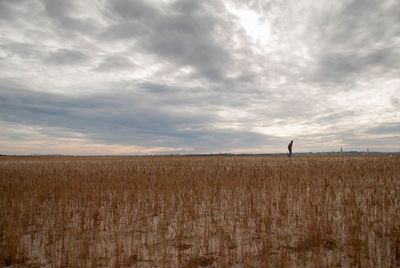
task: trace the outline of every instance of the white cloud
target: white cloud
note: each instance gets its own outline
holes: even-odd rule
[[[271,34],[270,25],[268,21],[264,15],[259,13],[256,11],[246,8],[240,8],[238,9],[228,4],[226,6],[229,11],[238,17],[240,25],[246,32],[254,41],[258,46],[263,47],[267,45],[271,39]]]

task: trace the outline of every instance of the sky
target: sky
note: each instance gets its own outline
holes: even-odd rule
[[[400,1],[396,0],[260,0],[256,1],[234,0],[87,0],[76,1],[55,0],[0,0],[0,154],[57,154],[90,155],[227,153],[285,153],[290,140],[294,140],[293,152],[320,152],[349,150],[391,152],[400,150]]]

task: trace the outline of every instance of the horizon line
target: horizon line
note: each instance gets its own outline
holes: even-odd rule
[[[75,156],[90,157],[129,157],[152,156],[247,156],[278,155],[288,155],[288,153],[222,153],[191,153],[187,154],[183,153],[176,153],[154,154],[60,154],[56,153],[50,154],[0,154],[0,157],[19,157],[17,156],[26,157],[31,157],[54,156],[67,156],[71,157]],[[321,155],[325,154],[346,155],[352,154],[357,155],[363,154],[367,155],[380,154],[400,154],[400,151],[383,152],[381,151],[368,151],[370,152],[362,151],[342,151],[344,152],[336,151],[329,151],[325,152],[301,152],[293,153],[293,155],[308,155],[317,154]]]

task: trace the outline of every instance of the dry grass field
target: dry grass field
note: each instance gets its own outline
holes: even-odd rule
[[[29,267],[277,267],[305,266],[310,267],[400,267],[400,155],[322,156],[296,156],[290,159],[284,156],[140,157],[0,157],[0,266]]]

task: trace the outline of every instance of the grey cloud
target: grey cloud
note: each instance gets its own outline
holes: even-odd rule
[[[324,115],[318,116],[312,120],[312,123],[323,124],[334,124],[343,120],[345,120],[355,116],[356,114],[356,112],[354,111],[348,110],[346,111],[339,111],[341,112],[329,111],[327,112],[328,114],[325,113]]]
[[[7,90],[3,89],[1,112],[3,121],[16,122],[28,124],[49,126],[62,127],[83,133],[92,138],[100,140],[107,143],[120,142],[126,144],[130,142],[145,142],[145,137],[169,135],[167,133],[173,131],[168,126],[175,127],[180,125],[183,118],[173,118],[154,109],[144,107],[139,104],[140,100],[135,99],[134,96],[126,96],[101,95],[86,97],[80,97],[76,98],[68,96],[60,96],[51,94],[11,89]],[[151,139],[148,143],[152,143]]]
[[[398,44],[394,41],[400,33],[393,25],[398,18],[398,13],[394,14],[393,10],[398,10],[400,13],[400,2],[394,1],[352,0],[345,3],[341,8],[334,10],[325,10],[331,13],[318,21],[313,22],[317,25],[313,27],[312,35],[317,36],[315,41],[318,45],[316,54],[317,60],[317,67],[314,79],[319,81],[342,82],[348,82],[352,79],[354,75],[368,75],[369,71],[377,75],[384,74],[400,67],[399,62],[400,57]]]
[[[367,130],[366,133],[372,134],[376,134],[393,135],[400,136],[400,122],[392,122],[390,123],[384,123],[378,126],[376,126]],[[400,139],[399,142],[397,143],[400,143]]]
[[[194,87],[184,87],[177,85],[168,86],[163,84],[148,82],[138,84],[138,90],[143,92],[152,94],[152,101],[157,105],[167,107],[189,107],[194,108],[196,112],[201,113],[204,111],[217,113],[226,109],[248,110],[259,98],[265,97],[258,92],[250,92],[243,90],[239,90],[225,85],[221,86],[216,86],[202,87],[198,86]],[[270,104],[267,99],[268,104]]]
[[[2,0],[0,2],[0,20],[9,20],[14,19],[14,12],[12,12],[12,6],[10,6],[10,2],[12,1]]]
[[[203,153],[214,153],[219,152],[228,151],[233,148],[247,150],[250,148],[259,148],[268,145],[276,144],[277,142],[283,140],[273,136],[260,134],[248,131],[243,131],[224,129],[220,130],[200,131],[193,132],[190,141],[187,145],[191,145],[199,151]]]
[[[224,72],[229,66],[231,62],[231,56],[221,43],[219,45],[213,35],[214,29],[217,25],[228,28],[230,26],[220,18],[211,12],[207,12],[207,8],[206,4],[199,4],[186,1],[179,1],[168,7],[167,13],[151,6],[143,1],[118,0],[109,2],[113,17],[117,18],[116,23],[111,26],[104,34],[104,36],[111,39],[120,38],[130,38],[137,41],[135,48],[139,48],[143,51],[152,54],[181,66],[189,65],[193,67],[200,73],[208,78],[216,80],[224,78]]]
[[[32,0],[12,0],[14,1],[6,0],[0,0],[0,22],[3,20],[7,22],[11,22],[15,20],[19,19],[20,12],[20,8],[21,6],[29,4],[33,2]]]
[[[80,63],[87,61],[89,58],[87,55],[79,51],[72,50],[66,49],[60,49],[50,54],[45,61],[50,64],[63,65],[77,64]]]
[[[75,15],[90,11],[90,9],[86,10],[79,10],[76,5],[74,1],[54,0],[41,0],[43,3],[46,15],[52,20],[56,27],[54,31],[59,34],[63,34],[72,35],[77,33],[81,33],[86,35],[93,34],[97,29],[96,23],[92,18],[85,19],[79,18]]]
[[[320,67],[318,75],[325,81],[347,81],[352,78],[353,75],[361,74],[371,69],[376,69],[379,65],[379,72],[390,72],[390,69],[396,68],[396,69],[400,67],[400,54],[396,52],[392,47],[385,48],[376,50],[364,56],[359,55],[356,51],[341,53],[329,53],[320,58]]]
[[[6,51],[10,56],[14,56],[15,55],[23,59],[31,58],[34,59],[39,59],[45,56],[47,54],[41,50],[41,48],[36,45],[31,44],[27,43],[8,41],[4,41],[2,44],[2,49]]]
[[[390,98],[391,104],[392,105],[394,109],[399,110],[400,110],[400,97],[394,96]]]
[[[117,0],[109,1],[109,5],[112,11],[109,15],[113,17],[118,17],[121,19],[135,20],[134,21],[142,19],[146,20],[155,19],[159,16],[158,12],[155,8],[144,1],[138,0],[140,1]]]
[[[117,55],[116,55],[107,56],[94,70],[97,71],[102,71],[123,70],[129,70],[133,69],[138,66],[137,65],[129,60],[129,58],[123,56]]]
[[[54,0],[43,0],[43,2],[45,6],[46,12],[52,17],[64,18],[68,16],[72,13],[74,12],[75,8],[74,2],[70,1]]]
[[[113,143],[147,146],[153,146],[194,147],[194,151],[211,150],[228,150],[234,146],[244,147],[255,146],[272,140],[274,138],[247,131],[242,131],[215,129],[210,126],[218,119],[212,112],[206,111],[202,113],[189,113],[181,112],[179,106],[174,109],[165,109],[149,103],[150,100],[131,92],[119,92],[119,94],[99,94],[83,97],[76,97],[31,91],[3,85],[0,100],[0,120],[9,122],[48,127],[55,127],[81,133],[91,140],[112,144]]]

